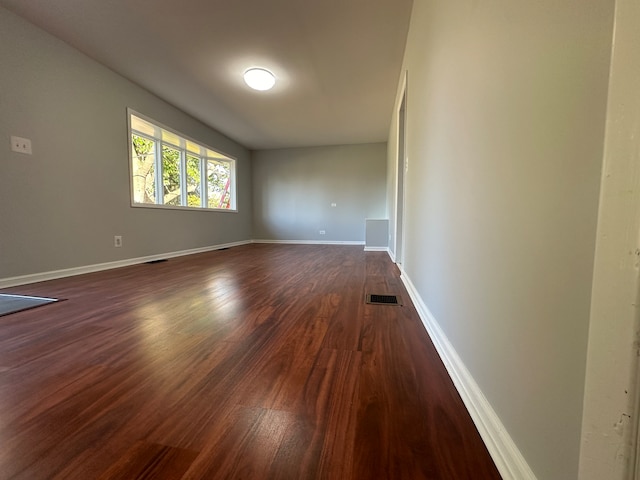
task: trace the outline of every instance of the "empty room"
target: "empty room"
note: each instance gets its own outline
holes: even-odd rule
[[[0,0],[0,479],[178,479],[637,480],[640,476],[640,393],[638,292],[640,288],[640,4],[635,0],[542,0],[537,2],[413,0],[270,1]]]

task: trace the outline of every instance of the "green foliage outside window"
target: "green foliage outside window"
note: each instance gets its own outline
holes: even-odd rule
[[[162,168],[163,182],[164,204],[177,206],[181,205],[180,172],[180,151],[166,145],[162,145]]]
[[[132,134],[133,159],[132,159],[133,176],[134,202],[139,203],[155,203],[155,142],[140,136]]]
[[[187,157],[187,200],[188,206],[197,207],[201,207],[201,158],[189,155]]]

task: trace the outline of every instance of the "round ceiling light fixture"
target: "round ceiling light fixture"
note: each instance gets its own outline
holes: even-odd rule
[[[256,68],[251,68],[245,71],[244,76],[245,83],[254,90],[264,91],[269,90],[275,85],[275,76],[269,71],[263,68],[254,67]]]

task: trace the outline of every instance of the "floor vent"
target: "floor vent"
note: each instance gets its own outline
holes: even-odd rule
[[[370,294],[366,294],[366,303],[370,304],[391,305],[403,305],[398,299],[397,295],[388,295]]]

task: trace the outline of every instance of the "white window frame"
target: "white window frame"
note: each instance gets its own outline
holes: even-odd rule
[[[198,211],[211,211],[237,213],[236,158],[181,133],[128,107],[127,110],[127,133],[130,191],[131,207],[162,209]],[[155,198],[156,203],[140,203],[135,201],[133,174],[133,159],[134,153],[132,143],[132,134],[154,141],[154,151]],[[162,161],[162,148],[163,144],[180,151],[180,188],[181,206],[164,204]],[[208,206],[208,197],[209,189],[207,171],[208,160],[229,164],[230,175],[229,182],[229,208],[212,208]],[[200,206],[189,206],[187,200],[187,156],[200,158]],[[153,135],[132,128],[132,117],[136,117],[153,127],[154,131]],[[176,136],[178,141],[179,145],[163,140],[163,131],[168,134]],[[199,154],[186,147],[188,142],[192,149],[194,146],[199,147]]]

